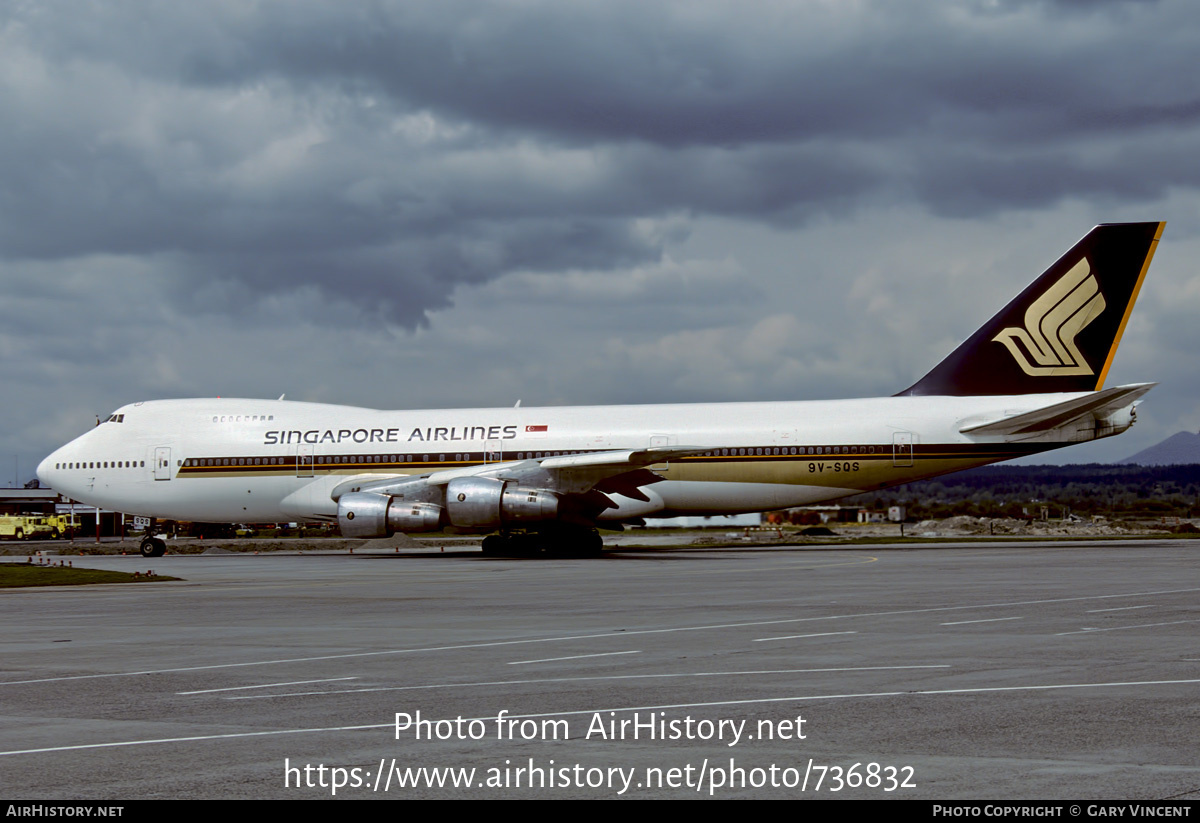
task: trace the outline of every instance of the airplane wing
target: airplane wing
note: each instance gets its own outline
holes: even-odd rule
[[[447,470],[419,476],[397,476],[375,479],[352,478],[336,486],[330,493],[335,501],[347,492],[370,492],[387,495],[412,490],[415,484],[431,487],[444,486],[456,479],[467,477],[486,477],[530,483],[537,482],[541,487],[564,493],[584,493],[603,480],[682,457],[705,453],[709,448],[665,446],[630,450],[619,450],[508,461]]]
[[[1069,424],[1088,414],[1101,421],[1124,409],[1132,406],[1158,383],[1143,383],[1110,388],[1060,403],[1053,404],[1028,412],[977,422],[972,422],[959,428],[962,433],[976,435],[984,434],[1008,436],[1039,433]]]

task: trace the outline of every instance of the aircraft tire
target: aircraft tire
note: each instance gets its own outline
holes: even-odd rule
[[[541,542],[546,554],[561,557],[599,557],[602,551],[603,541],[598,531],[594,529],[572,526],[566,526],[550,530],[541,534]]]
[[[166,549],[165,542],[160,539],[152,537],[146,537],[141,541],[140,548],[141,555],[146,558],[152,558],[164,556]]]

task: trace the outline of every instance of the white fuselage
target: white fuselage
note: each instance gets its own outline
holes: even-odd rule
[[[43,482],[73,499],[114,511],[177,520],[236,522],[332,520],[338,512],[331,490],[351,477],[370,479],[418,475],[488,463],[659,446],[685,447],[708,450],[651,466],[632,492],[608,491],[617,505],[599,519],[613,520],[686,514],[727,514],[808,504],[1092,439],[1088,430],[1060,430],[1022,438],[965,435],[959,430],[975,422],[1020,413],[1081,394],[954,397],[894,397],[839,401],[387,411],[299,402],[243,399],[199,399],[144,402],[122,407],[107,421],[51,454],[37,470]]]

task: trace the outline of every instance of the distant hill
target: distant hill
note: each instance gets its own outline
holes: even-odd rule
[[[1182,431],[1125,459],[1116,462],[1120,465],[1137,464],[1144,466],[1158,466],[1188,464],[1200,464],[1200,434]]]

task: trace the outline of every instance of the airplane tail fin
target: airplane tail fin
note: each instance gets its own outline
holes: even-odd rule
[[[1097,225],[1041,276],[924,377],[899,395],[939,395],[962,396],[1094,391],[1101,390],[1164,226],[1164,222]]]

